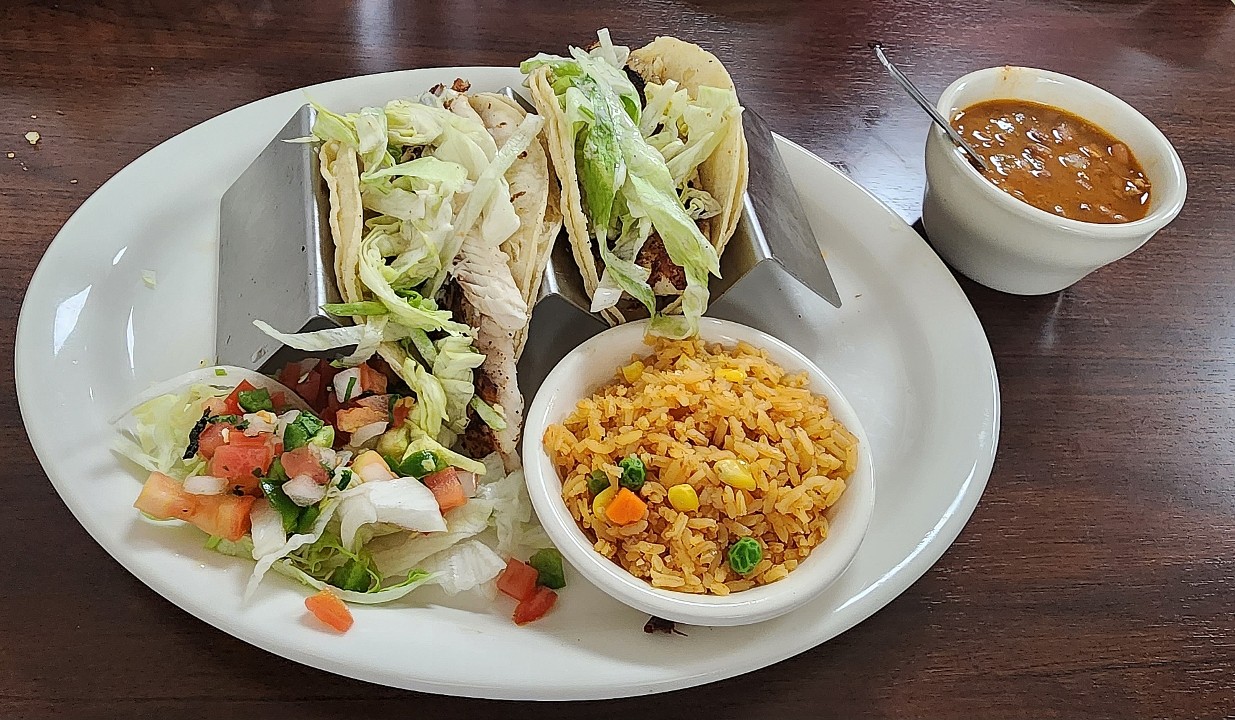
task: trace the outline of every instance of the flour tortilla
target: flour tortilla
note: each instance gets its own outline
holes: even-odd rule
[[[732,78],[716,56],[697,45],[671,37],[658,37],[649,45],[631,52],[627,65],[646,81],[662,84],[671,78],[696,98],[700,87],[712,87],[736,92]],[[699,167],[699,184],[721,204],[722,212],[704,229],[719,255],[733,235],[742,212],[742,198],[746,190],[748,179],[747,145],[742,125],[739,121],[732,125],[729,132],[716,149]]]
[[[336,279],[343,301],[348,303],[360,301],[359,260],[360,247],[364,229],[363,212],[359,181],[359,163],[356,151],[334,140],[324,143],[319,151],[320,171],[327,185],[330,200],[329,221],[334,247],[334,267]],[[363,322],[363,318],[353,318],[358,322]]]

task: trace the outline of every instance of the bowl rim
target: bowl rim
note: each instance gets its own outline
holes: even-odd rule
[[[628,356],[626,349],[646,355],[651,349],[642,343],[647,319],[607,329],[572,350],[551,370],[526,412],[522,445],[526,485],[535,510],[546,533],[576,571],[607,594],[629,606],[660,617],[689,624],[721,626],[747,624],[771,619],[793,610],[819,595],[845,572],[858,552],[872,519],[875,502],[876,479],[869,440],[851,403],[834,383],[814,362],[786,343],[762,331],[735,322],[705,317],[700,320],[700,335],[706,343],[745,341],[779,356],[771,359],[791,371],[807,371],[813,393],[825,395],[833,412],[859,440],[859,464],[841,501],[848,497],[853,504],[848,524],[839,532],[835,525],[824,545],[830,552],[816,551],[785,578],[774,583],[723,596],[695,594],[655,588],[596,551],[561,499],[561,480],[542,443],[545,427],[562,419],[547,417],[552,404],[558,412],[570,412],[577,400],[596,390],[596,386],[584,388],[584,394],[563,403],[560,388],[572,365],[594,353],[606,363],[612,361],[614,373]]]
[[[1058,216],[1014,197],[995,186],[963,157],[959,148],[954,147],[941,128],[933,124],[930,132],[952,150],[945,153],[949,162],[966,177],[982,187],[981,193],[1027,220],[1040,223],[1048,221],[1054,227],[1085,234],[1099,239],[1124,241],[1130,236],[1152,234],[1169,223],[1179,214],[1186,200],[1187,182],[1184,167],[1176,149],[1156,125],[1124,100],[1102,88],[1070,75],[1026,66],[1002,65],[973,71],[954,80],[941,94],[936,104],[938,112],[950,121],[955,97],[968,83],[992,75],[1012,71],[1034,75],[1097,96],[1114,108],[1144,125],[1158,155],[1166,159],[1167,171],[1154,184],[1154,191],[1163,178],[1167,181],[1163,194],[1167,201],[1152,210],[1145,217],[1126,223],[1097,223]],[[1074,111],[1064,104],[1054,104],[1059,108],[1083,118],[1085,114]],[[992,96],[991,99],[1016,96]]]

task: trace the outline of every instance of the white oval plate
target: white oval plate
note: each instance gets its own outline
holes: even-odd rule
[[[31,282],[20,314],[16,345],[16,379],[21,410],[34,449],[62,499],[92,536],[129,571],[176,605],[238,638],[277,654],[331,672],[396,687],[463,696],[518,699],[594,699],[662,692],[739,675],[805,651],[852,627],[893,599],[932,566],[959,533],[981,495],[994,460],[999,422],[998,384],[988,342],[971,307],[943,263],[896,214],[825,162],[786,140],[780,144],[845,303],[839,311],[805,291],[790,289],[778,307],[750,308],[758,327],[789,342],[817,362],[843,390],[863,420],[880,475],[880,492],[870,529],[853,564],[822,596],[797,611],[756,626],[688,629],[688,637],[644,634],[645,616],[604,595],[574,572],[557,608],[541,622],[520,628],[510,622],[511,602],[450,598],[426,591],[393,605],[354,607],[355,627],[343,637],[322,631],[304,618],[304,588],[280,576],[269,579],[249,604],[241,603],[241,590],[252,564],[206,550],[198,530],[145,523],[131,506],[141,483],[111,455],[108,420],[148,386],[212,360],[219,200],[224,192],[306,99],[298,89],[220,115],[161,144],[116,174],[81,206],[50,245]],[[511,68],[444,68],[412,70],[339,80],[307,89],[312,98],[334,109],[353,109],[416,93],[463,76],[483,91],[518,85],[522,77]],[[156,287],[143,284],[142,271],[155,271]]]

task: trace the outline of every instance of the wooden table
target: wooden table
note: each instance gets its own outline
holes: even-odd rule
[[[0,213],[0,292],[7,314],[1,356],[10,363],[17,308],[41,254],[66,218],[108,177],[157,143],[227,109],[278,92],[334,78],[417,66],[516,63],[535,51],[587,40],[601,24],[632,44],[665,32],[702,42],[726,60],[747,102],[783,134],[837,164],[912,221],[917,217],[923,183],[924,116],[886,78],[865,47],[877,38],[930,95],[964,72],[1005,62],[1050,68],[1101,84],[1140,109],[1174,141],[1188,171],[1191,195],[1180,217],[1142,250],[1057,295],[1027,299],[1003,295],[961,280],[990,337],[1002,382],[1004,417],[998,461],[981,504],[954,547],[918,583],[869,620],[820,648],[740,679],[657,697],[575,705],[506,704],[417,695],[330,676],[259,651],[183,613],[130,576],[86,535],[46,481],[22,429],[12,384],[3,386],[4,501],[0,502],[0,551],[10,567],[0,587],[0,717],[575,717],[929,717],[933,718],[1218,717],[1235,713],[1235,257],[1230,241],[1235,225],[1235,8],[1223,0],[920,3],[880,0],[807,3],[632,0],[605,8],[602,3],[426,2],[302,0],[294,3],[12,2],[0,11],[0,153]],[[42,133],[37,148],[21,138],[30,129]]]

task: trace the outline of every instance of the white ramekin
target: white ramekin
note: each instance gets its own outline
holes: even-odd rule
[[[1187,191],[1184,169],[1172,144],[1148,119],[1122,100],[1096,86],[1062,74],[1032,68],[1004,66],[977,71],[957,79],[942,94],[936,107],[946,117],[980,101],[1009,98],[1023,99],[1058,107],[1094,123],[1127,145],[1140,162],[1151,185],[1149,213],[1140,220],[1117,224],[1098,224],[1063,218],[1018,200],[987,181],[955,148],[940,128],[932,125],[927,139],[925,155],[927,181],[923,205],[923,224],[933,247],[952,267],[983,285],[1011,294],[1030,295],[1051,293],[1070,286],[1094,270],[1132,253],[1179,214]]]
[[[577,402],[614,379],[619,366],[627,363],[632,354],[646,355],[652,351],[643,342],[647,321],[624,324],[599,334],[570,352],[546,378],[526,414],[522,449],[528,491],[542,526],[568,562],[585,578],[617,600],[657,617],[694,625],[730,626],[754,623],[782,615],[814,599],[842,574],[855,556],[870,523],[875,501],[875,486],[869,442],[853,408],[830,379],[801,353],[766,333],[732,322],[704,317],[700,325],[700,335],[705,341],[733,346],[742,340],[767,351],[770,359],[789,371],[807,371],[813,392],[827,397],[832,414],[859,439],[859,463],[838,503],[827,511],[831,529],[826,540],[800,565],[781,581],[724,596],[699,595],[654,588],[597,552],[572,517],[562,498],[562,482],[542,442],[547,425],[562,421],[576,406]]]

